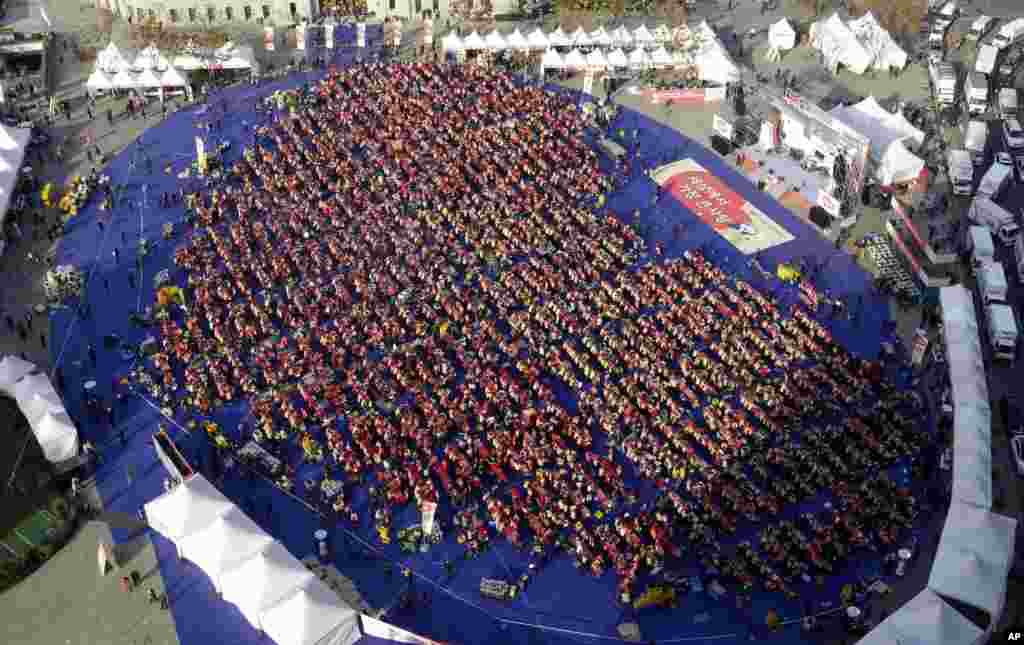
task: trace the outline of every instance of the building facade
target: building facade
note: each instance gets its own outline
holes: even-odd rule
[[[320,10],[318,0],[225,0],[198,2],[194,0],[97,0],[98,6],[109,9],[126,20],[158,19],[169,25],[194,26],[212,26],[234,23],[258,25],[289,25],[316,17]]]

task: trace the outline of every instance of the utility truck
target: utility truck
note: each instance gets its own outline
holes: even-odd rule
[[[968,151],[961,149],[950,149],[947,154],[947,170],[952,186],[953,194],[959,196],[970,196],[973,192],[974,170],[971,155]]]
[[[972,223],[987,227],[994,238],[1003,244],[1015,244],[1020,228],[1014,215],[986,197],[980,195],[974,199],[968,213],[968,218]]]
[[[993,262],[995,261],[995,251],[993,239],[991,233],[987,227],[976,225],[972,225],[968,227],[967,250],[970,255],[970,262],[972,269],[976,271],[981,265]]]
[[[1009,305],[1004,303],[991,303],[985,309],[989,339],[995,359],[1012,361],[1015,359],[1018,340],[1018,328],[1013,308]]]
[[[999,90],[998,97],[998,105],[1000,116],[1004,119],[1015,119],[1018,114],[1018,90],[1014,88],[1004,88]]]
[[[989,85],[985,75],[976,71],[967,73],[964,85],[964,100],[967,112],[972,116],[985,113],[988,109]]]
[[[986,160],[986,152],[988,137],[988,126],[986,122],[977,120],[972,120],[965,124],[966,131],[964,133],[964,147],[970,154],[975,165],[983,165]]]
[[[1000,161],[995,161],[981,179],[977,191],[978,198],[984,198],[991,200],[997,199],[1013,178],[1013,168],[1012,163],[1004,163]]]
[[[938,103],[944,107],[948,107],[954,105],[956,97],[957,79],[955,70],[952,64],[945,62],[933,62],[929,62],[929,77],[933,94]]]

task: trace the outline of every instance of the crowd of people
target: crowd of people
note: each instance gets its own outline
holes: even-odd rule
[[[858,548],[889,550],[914,520],[914,496],[884,476],[885,468],[918,450],[924,438],[917,397],[889,386],[877,364],[849,355],[807,309],[784,309],[749,283],[731,278],[700,252],[638,266],[645,242],[621,217],[594,209],[595,197],[613,189],[585,138],[589,125],[571,102],[497,72],[467,66],[374,64],[332,73],[311,89],[312,99],[257,130],[258,139],[231,168],[231,183],[187,199],[196,228],[174,256],[186,276],[184,306],[169,305],[160,318],[161,345],[141,381],[161,406],[205,415],[234,400],[247,399],[254,420],[252,437],[272,448],[293,438],[326,443],[330,476],[347,484],[329,501],[341,519],[372,522],[384,542],[390,540],[393,513],[408,504],[441,503],[441,518],[470,554],[482,552],[496,535],[531,553],[537,568],[561,549],[593,575],[616,571],[620,600],[630,603],[644,579],[684,557],[696,558],[726,582],[794,595],[800,581],[832,571]],[[827,491],[834,495],[831,510],[784,522],[785,509]],[[725,546],[746,521],[762,527],[758,543]],[[352,502],[355,487],[370,489],[370,518],[360,517]]]

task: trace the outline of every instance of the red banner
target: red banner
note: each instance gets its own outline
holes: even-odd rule
[[[677,89],[675,90],[653,91],[648,91],[647,94],[651,101],[657,103],[671,101],[673,102],[702,103],[706,100],[704,89]]]

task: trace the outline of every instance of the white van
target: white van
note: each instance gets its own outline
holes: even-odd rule
[[[1018,278],[1024,284],[1024,236],[1018,236],[1018,237],[1014,245],[1014,262],[1016,267]]]
[[[983,264],[994,262],[995,258],[994,244],[991,233],[987,228],[982,226],[973,225],[968,228],[967,250],[971,258],[971,265],[975,270]],[[1019,241],[1024,238],[1018,238]]]
[[[986,316],[988,325],[989,337],[994,357],[1003,360],[1014,360],[1016,356],[1016,350],[1018,339],[1018,329],[1015,315],[1011,306],[1004,304],[991,304],[986,307]]]
[[[982,197],[975,197],[968,212],[968,219],[975,224],[987,227],[995,240],[1007,245],[1014,244],[1020,229],[1014,215],[989,199]]]
[[[984,305],[987,306],[993,303],[1007,303],[1008,285],[1004,269],[1001,263],[993,262],[981,265],[977,272],[977,285]]]

